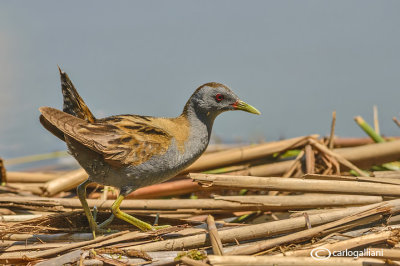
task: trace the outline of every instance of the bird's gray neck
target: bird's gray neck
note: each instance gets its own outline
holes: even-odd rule
[[[190,129],[189,138],[184,148],[188,151],[188,153],[197,158],[204,152],[208,145],[211,135],[212,128],[215,117],[211,114],[204,113],[196,109],[193,105],[193,103],[188,102],[182,115],[186,116],[190,125]]]

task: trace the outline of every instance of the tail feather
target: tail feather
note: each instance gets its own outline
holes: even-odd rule
[[[60,73],[61,83],[63,98],[63,110],[64,112],[84,120],[88,122],[95,122],[96,119],[78,93],[73,84],[66,73],[64,72],[58,67]],[[49,121],[50,117],[48,115],[47,117],[42,114],[40,117],[40,123],[49,131],[54,135],[63,141],[65,141],[65,137],[63,132],[58,128],[54,125],[54,121]]]
[[[94,122],[96,119],[88,107],[78,93],[73,84],[66,73],[59,68],[61,83],[63,98],[63,111],[67,113],[90,122]]]

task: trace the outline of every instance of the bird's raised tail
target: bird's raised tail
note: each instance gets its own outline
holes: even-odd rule
[[[73,84],[66,73],[59,68],[63,98],[63,112],[70,114],[79,118],[87,121],[91,123],[96,120],[94,116],[91,112],[88,107],[78,93]]]
[[[62,92],[63,96],[63,111],[74,116],[87,121],[90,123],[94,122],[96,119],[89,109],[88,107],[78,93],[73,84],[66,73],[59,68],[58,68],[60,73],[61,85]],[[40,122],[46,129],[59,138],[65,142],[64,133],[49,122],[42,114],[40,117]]]

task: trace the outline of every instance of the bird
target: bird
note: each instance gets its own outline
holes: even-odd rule
[[[69,152],[87,173],[89,178],[77,187],[77,194],[85,213],[94,239],[97,233],[103,233],[108,230],[104,229],[117,217],[135,226],[143,231],[152,230],[157,230],[166,226],[153,226],[130,215],[120,210],[120,204],[127,195],[136,189],[165,181],[174,176],[196,161],[206,149],[209,143],[214,121],[217,116],[226,111],[240,110],[255,114],[261,114],[256,108],[244,102],[227,86],[216,82],[209,82],[197,88],[186,103],[181,114],[172,118],[125,114],[99,118],[94,116],[77,91],[67,74],[59,68],[63,98],[63,111],[50,107],[40,107],[40,122],[44,128],[66,143]],[[86,187],[91,183],[95,183],[115,187],[121,192],[111,207],[111,214],[109,218],[98,225],[89,207],[86,198]]]

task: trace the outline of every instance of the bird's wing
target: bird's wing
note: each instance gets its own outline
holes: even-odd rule
[[[127,165],[138,165],[148,160],[155,155],[161,155],[165,153],[170,145],[173,137],[167,132],[161,128],[151,124],[151,118],[136,116],[115,116],[104,119],[100,119],[93,123],[89,123],[84,120],[50,107],[41,107],[40,111],[45,119],[65,134],[94,151],[102,154],[106,162],[114,166]]]
[[[52,124],[42,115],[40,115],[39,120],[43,127],[53,134],[53,135],[57,137],[61,140],[65,142],[65,138],[64,133]]]

